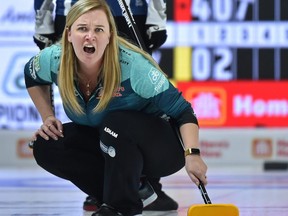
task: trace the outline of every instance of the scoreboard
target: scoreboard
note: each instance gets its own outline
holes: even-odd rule
[[[168,39],[164,45],[160,50],[161,56],[160,65],[170,78],[176,81],[206,81],[210,80],[219,81],[242,80],[288,80],[288,0],[167,0],[167,11],[168,19],[167,23]]]

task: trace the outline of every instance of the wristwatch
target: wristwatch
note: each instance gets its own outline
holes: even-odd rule
[[[200,155],[200,149],[198,148],[190,148],[186,149],[184,153],[185,157],[188,155]]]

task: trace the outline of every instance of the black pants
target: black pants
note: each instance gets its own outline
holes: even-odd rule
[[[74,123],[70,123],[64,124],[64,138],[60,138],[57,142],[52,139],[47,141],[39,137],[34,144],[34,157],[39,165],[49,172],[59,177],[69,180],[84,192],[95,197],[101,202],[101,201],[116,208],[125,215],[130,215],[141,213],[143,206],[138,194],[139,180],[142,175],[149,177],[161,177],[173,174],[179,170],[184,166],[185,160],[183,154],[183,149],[169,122],[153,116],[138,112],[123,111],[109,114],[105,119],[101,127],[96,128],[78,125]]]

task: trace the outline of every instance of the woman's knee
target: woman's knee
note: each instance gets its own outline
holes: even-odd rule
[[[50,145],[51,147],[51,140],[50,142],[46,140],[41,137],[38,136],[36,141],[34,142],[33,147],[33,152],[34,158],[38,165],[42,167],[43,167],[43,165],[47,163],[48,160],[49,162],[49,157],[51,160],[51,156],[49,156],[49,153],[50,151],[48,149]]]

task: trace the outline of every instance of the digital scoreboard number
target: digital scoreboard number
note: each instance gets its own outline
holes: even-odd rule
[[[162,49],[162,59],[159,64],[169,76],[177,81],[186,81],[195,80],[199,81],[216,80],[226,81],[233,80],[288,80],[288,0],[175,0],[167,1],[168,26],[167,24],[168,38]]]

